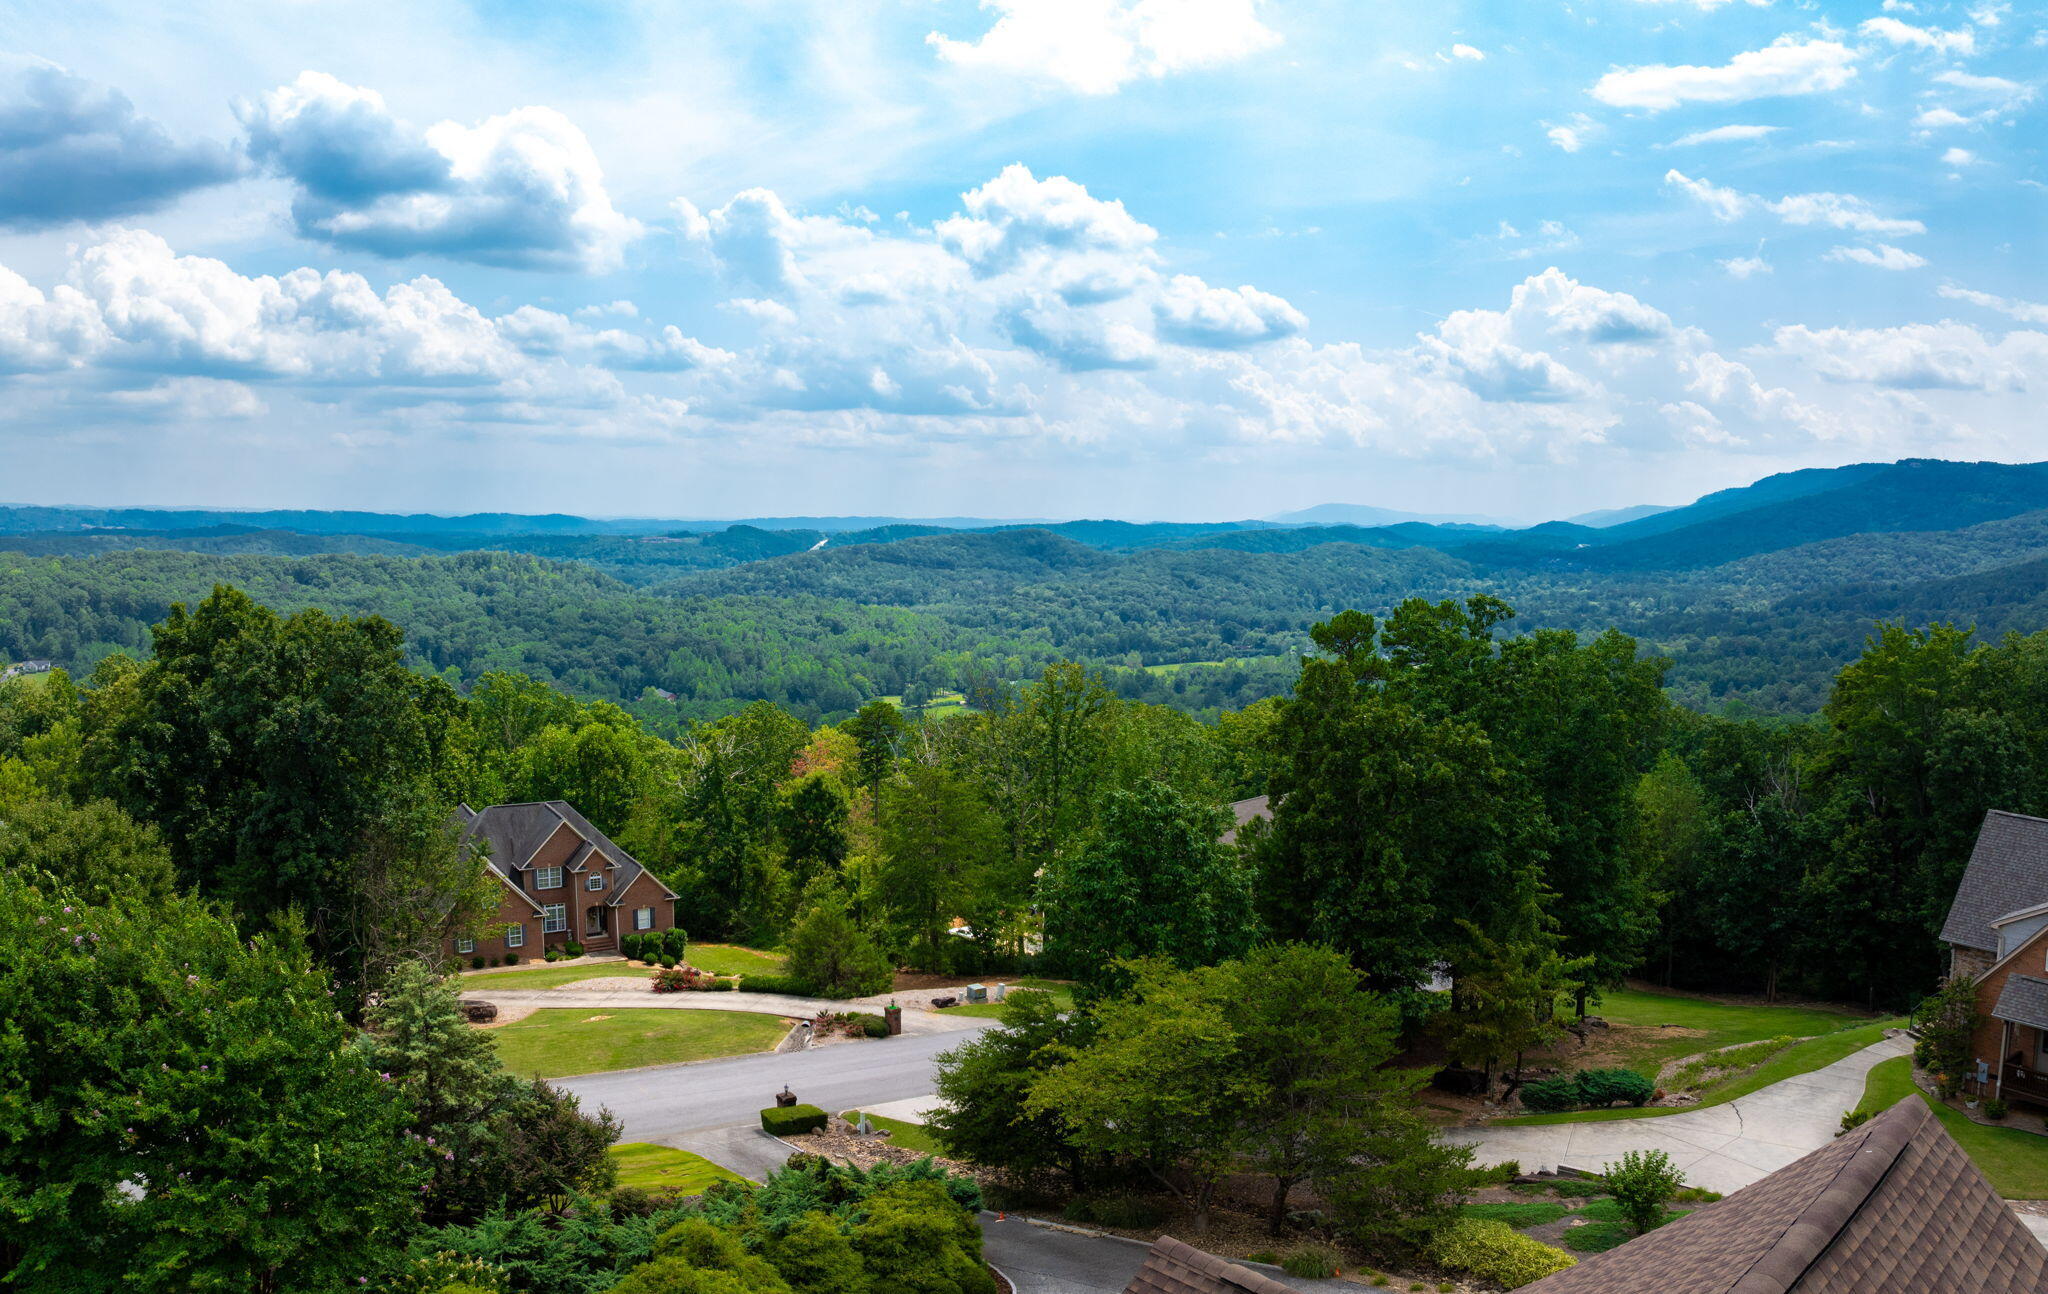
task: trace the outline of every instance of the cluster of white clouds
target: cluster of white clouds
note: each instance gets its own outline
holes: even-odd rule
[[[766,190],[746,190],[708,213],[678,202],[674,233],[707,260],[756,340],[725,350],[646,321],[629,301],[568,315],[527,305],[493,317],[425,275],[378,290],[360,275],[300,269],[280,276],[243,276],[216,259],[179,255],[153,233],[121,229],[76,250],[63,280],[46,289],[0,271],[0,366],[31,397],[69,381],[115,407],[218,418],[259,414],[273,394],[388,411],[436,408],[471,422],[543,422],[564,434],[729,435],[735,425],[833,443],[876,444],[903,437],[1034,438],[1237,455],[1274,442],[1483,460],[1567,458],[1590,446],[1775,448],[1866,434],[1870,424],[1767,378],[1647,302],[1546,269],[1516,284],[1503,308],[1459,310],[1405,347],[1311,342],[1301,310],[1254,285],[1218,285],[1168,266],[1152,227],[1065,177],[1038,177],[1020,164],[963,195],[959,212],[928,227],[880,227],[864,214],[805,214]],[[1942,325],[1946,332],[1779,329],[1769,355],[1833,384],[2012,391],[2043,378],[2043,335]]]
[[[982,7],[1000,15],[986,33],[973,40],[957,39],[935,31],[926,38],[941,60],[960,67],[1051,80],[1083,94],[1108,94],[1132,81],[1232,62],[1278,44],[1281,38],[1260,20],[1258,0],[982,0]]]

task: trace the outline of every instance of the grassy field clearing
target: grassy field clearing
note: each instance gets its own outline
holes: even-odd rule
[[[492,1030],[504,1066],[519,1075],[551,1078],[768,1051],[781,1040],[789,1026],[778,1016],[754,1013],[691,1010],[631,1009],[608,1011],[549,1008]]]
[[[504,971],[464,971],[458,985],[465,990],[490,989],[547,989],[598,978],[645,977],[648,967],[619,961],[564,966],[550,966]],[[785,963],[780,955],[734,945],[705,944],[690,946],[687,956],[689,964],[719,975],[748,973],[781,974]]]
[[[657,1190],[671,1190],[686,1194],[699,1194],[717,1181],[745,1181],[740,1175],[694,1153],[651,1143],[624,1143],[611,1147],[608,1153],[618,1168],[617,1186]]]
[[[1753,1070],[1707,1087],[1697,1105],[1665,1108],[1621,1108],[1520,1116],[1498,1121],[1517,1126],[1654,1117],[1722,1104],[1773,1083],[1828,1065],[1880,1040],[1886,1028],[1899,1026],[1899,1020],[1874,1020],[1852,1013],[1822,1008],[1767,1006],[1725,1002],[1629,989],[1609,991],[1595,1012],[1627,1032],[1606,1042],[1620,1054],[1618,1062],[1655,1081],[1663,1066],[1682,1057],[1719,1049],[1797,1037]]]
[[[1967,1153],[2004,1199],[2048,1199],[2048,1137],[2014,1128],[1985,1126],[1924,1096],[1912,1083],[1910,1055],[1879,1062],[1868,1075],[1864,1095],[1857,1109],[1876,1114],[1910,1097],[1927,1100],[1946,1130]]]

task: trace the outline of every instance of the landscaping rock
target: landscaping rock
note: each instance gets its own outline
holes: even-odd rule
[[[495,1021],[500,1013],[497,1004],[486,1001],[477,1001],[465,1000],[461,1004],[465,1017],[470,1023],[489,1023]]]

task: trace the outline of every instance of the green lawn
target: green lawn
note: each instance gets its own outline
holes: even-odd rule
[[[1009,984],[1009,992],[1025,989],[1044,991],[1052,995],[1059,1010],[1064,1012],[1073,1010],[1074,1004],[1070,987],[1065,982],[1035,977],[1026,977]],[[988,1018],[1000,1018],[1004,1004],[1000,1003],[966,1004],[939,1010],[943,1014],[964,1015]]]
[[[943,1156],[945,1151],[936,1139],[923,1125],[870,1114],[868,1119],[874,1128],[888,1132],[890,1144],[933,1156]],[[857,1110],[842,1112],[841,1117],[857,1125],[861,1112]]]
[[[2005,1199],[2048,1199],[2048,1137],[2011,1128],[1990,1127],[1975,1123],[1961,1113],[1929,1100],[1938,1119]],[[1928,1100],[1911,1082],[1911,1056],[1901,1056],[1881,1062],[1870,1071],[1859,1109],[1876,1114],[1913,1095]]]
[[[672,1190],[689,1195],[699,1194],[717,1181],[745,1181],[741,1176],[694,1153],[650,1143],[624,1143],[611,1147],[608,1152],[618,1169],[616,1185],[620,1187],[637,1187],[649,1190]]]
[[[600,1011],[585,1009],[541,1009],[524,1019],[490,1030],[506,1068],[520,1075],[550,1078],[767,1051],[787,1033],[778,1016],[754,1013],[649,1008]]]
[[[1664,1064],[1681,1056],[1788,1036],[1816,1035],[1781,1049],[1757,1069],[1708,1088],[1696,1105],[1664,1108],[1621,1108],[1521,1116],[1497,1121],[1512,1126],[1654,1117],[1722,1104],[1781,1080],[1818,1069],[1882,1039],[1885,1028],[1899,1027],[1898,1019],[1873,1021],[1853,1014],[1811,1008],[1756,1006],[1713,1002],[1689,997],[1624,989],[1609,992],[1596,1011],[1613,1024],[1642,1028],[1672,1025],[1703,1032],[1650,1041],[1633,1052],[1629,1067],[1653,1079]]]
[[[717,975],[726,976],[748,973],[781,974],[785,972],[785,960],[781,955],[736,945],[722,944],[691,944],[685,957],[690,965]]]

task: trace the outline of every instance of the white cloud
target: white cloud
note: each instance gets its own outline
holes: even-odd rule
[[[1974,164],[1978,159],[1971,151],[1960,147],[1949,147],[1942,155],[1942,162],[1948,166],[1958,168]]]
[[[1854,263],[1891,271],[1901,271],[1919,268],[1928,264],[1924,257],[1887,244],[1879,244],[1875,247],[1851,246],[1836,246],[1826,254],[1825,259],[1832,261]]]
[[[1648,4],[1688,4],[1703,11],[1711,12],[1733,2],[1733,0],[1636,0],[1637,3]],[[1761,8],[1769,6],[1773,0],[1745,0],[1750,6]]]
[[[1670,142],[1669,147],[1688,147],[1711,143],[1738,141],[1748,141],[1765,138],[1783,128],[1775,126],[1743,124],[1732,124],[1689,133]]]
[[[942,243],[983,274],[1009,269],[1033,255],[1099,252],[1116,256],[1145,255],[1157,237],[1155,230],[1131,217],[1120,201],[1095,199],[1082,186],[1065,177],[1050,176],[1040,181],[1022,164],[1010,164],[995,178],[962,197],[967,213],[944,220],[935,227]]]
[[[2030,87],[2004,77],[1974,74],[1954,69],[1948,69],[1936,74],[1933,78],[1936,82],[1962,90],[2008,100],[2030,101],[2035,91]]]
[[[301,235],[386,256],[436,255],[500,266],[604,272],[619,266],[625,247],[642,233],[640,224],[614,209],[593,149],[578,127],[552,108],[526,106],[470,127],[448,120],[421,132],[394,117],[376,92],[348,85],[325,73],[305,72],[290,84],[236,106],[249,133],[249,155],[298,186],[292,214]]]
[[[1916,115],[1913,124],[1917,127],[1928,130],[1946,128],[1970,124],[1971,119],[1946,107],[1933,107],[1924,110]]]
[[[1735,278],[1743,280],[1759,275],[1773,273],[1773,266],[1759,257],[1736,257],[1722,260],[1718,262],[1728,274]]]
[[[1486,56],[1482,51],[1468,44],[1459,43],[1453,45],[1451,49],[1451,57],[1458,60],[1475,61],[1484,61]]]
[[[1805,364],[1829,380],[1902,389],[1945,389],[1987,392],[2020,392],[2048,376],[2048,333],[2018,331],[1996,339],[1968,325],[1945,321],[1874,329],[1813,329],[1801,324],[1778,328],[1773,337],[1777,350]]]
[[[1589,92],[1597,99],[1612,106],[1658,112],[1689,103],[1734,103],[1765,97],[1815,93],[1838,89],[1856,76],[1856,53],[1837,41],[1822,39],[1803,40],[1787,35],[1766,48],[1738,53],[1728,64],[1716,66],[1654,65],[1615,69],[1600,78]]]
[[[229,149],[213,142],[178,142],[157,122],[139,114],[124,95],[47,64],[0,56],[0,224],[33,229],[75,220],[101,220],[160,207],[189,192],[227,182],[240,174],[242,165]]]
[[[1234,289],[1212,287],[1192,275],[1174,275],[1153,308],[1161,337],[1186,345],[1237,349],[1296,335],[1306,328],[1306,318],[1284,299],[1249,286]]]
[[[1774,214],[1789,225],[1820,226],[1865,233],[1894,236],[1926,232],[1921,221],[1883,216],[1874,210],[1867,201],[1854,195],[1821,192],[1789,195],[1773,200],[1715,185],[1706,180],[1692,178],[1673,168],[1665,176],[1666,184],[1681,189],[1710,210],[1721,221],[1733,221],[1757,209]]]
[[[2022,322],[2036,324],[2048,324],[2048,304],[2024,301],[1945,284],[1938,288],[1939,294],[1946,298],[1961,300],[2008,316]]]
[[[1055,81],[1083,94],[1108,94],[1141,77],[1158,78],[1179,72],[1230,63],[1277,44],[1281,38],[1258,19],[1259,0],[982,0],[982,7],[1000,15],[992,27],[977,40],[964,41],[933,31],[926,38],[942,60],[965,68],[985,69]]]
[[[1975,33],[1968,27],[1948,31],[1911,25],[1891,17],[1877,17],[1863,21],[1858,30],[1864,36],[1882,39],[1895,46],[1916,48],[1948,54],[1968,55],[1975,52]]]
[[[1559,124],[1543,123],[1547,126],[1546,135],[1550,142],[1563,151],[1570,153],[1577,153],[1589,142],[1604,132],[1592,118],[1582,113],[1574,113],[1567,122]]]

